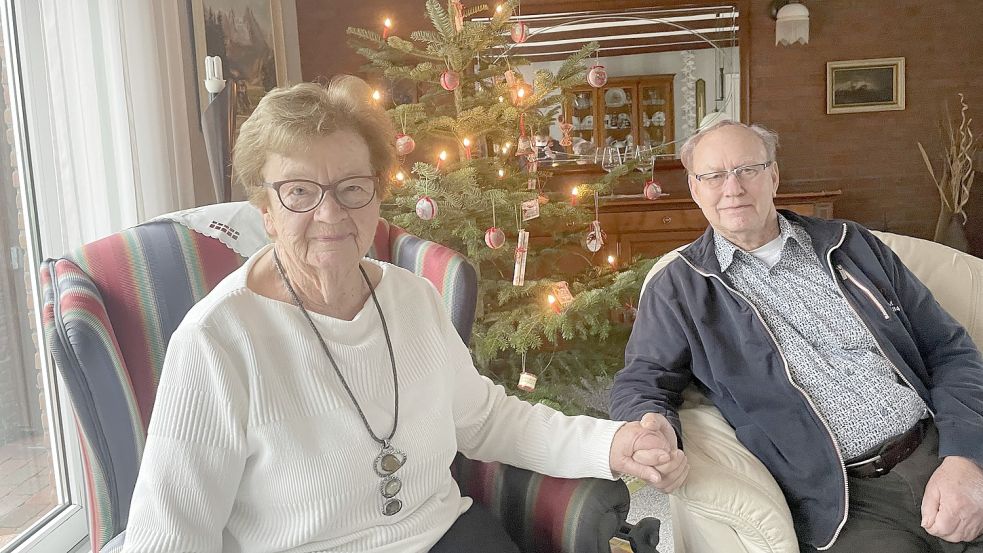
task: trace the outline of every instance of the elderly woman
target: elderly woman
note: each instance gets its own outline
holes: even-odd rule
[[[242,128],[235,149],[235,171],[261,215],[272,243],[252,256],[189,312],[169,344],[140,474],[133,497],[124,552],[268,552],[365,551],[401,553],[431,551],[517,551],[502,529],[460,492],[448,469],[457,450],[475,459],[494,460],[556,476],[614,478],[619,471],[658,480],[654,465],[667,459],[664,445],[645,423],[622,423],[563,415],[548,408],[522,402],[478,374],[433,285],[399,267],[365,258],[374,236],[389,178],[396,165],[393,128],[385,112],[370,103],[368,85],[353,77],[341,77],[326,86],[306,83],[268,93]]]

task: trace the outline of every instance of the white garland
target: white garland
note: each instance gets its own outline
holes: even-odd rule
[[[681,51],[682,65],[681,73],[682,77],[682,93],[683,101],[681,105],[681,112],[682,120],[679,126],[681,134],[678,138],[688,137],[694,133],[696,129],[696,109],[695,70],[696,66],[695,55],[692,50]]]

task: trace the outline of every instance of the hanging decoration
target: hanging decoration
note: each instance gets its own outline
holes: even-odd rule
[[[519,21],[514,23],[511,27],[510,35],[513,41],[518,44],[524,43],[528,37],[528,26],[523,22]]]
[[[438,208],[436,201],[424,194],[418,201],[415,208],[417,216],[423,220],[432,220],[437,216]]]
[[[517,243],[515,251],[515,262],[513,280],[513,286],[523,286],[525,281],[525,274],[528,252],[528,247],[529,233],[520,227],[517,237]]]
[[[663,195],[662,188],[658,180],[654,178],[646,181],[643,191],[645,198],[649,200],[654,200],[658,199]]]
[[[487,246],[492,249],[499,249],[505,244],[506,238],[504,231],[497,227],[497,221],[494,200],[492,206],[493,225],[485,231],[484,239]]]
[[[517,388],[526,392],[530,392],[534,390],[537,382],[537,377],[534,373],[527,372],[525,367],[526,363],[526,355],[523,351],[522,356],[522,370],[519,377]]]
[[[564,119],[562,117],[558,116],[557,120],[562,136],[561,140],[559,142],[560,145],[564,147],[570,147],[572,144],[571,132],[573,128],[573,124],[568,122]]]
[[[567,308],[573,301],[573,297],[570,291],[568,283],[565,281],[561,281],[554,284],[552,296],[556,299],[556,303],[559,307],[561,311]]]
[[[590,223],[590,228],[583,241],[583,245],[589,252],[596,253],[603,247],[606,235],[601,228],[599,220],[599,201],[597,191],[594,192],[595,208],[595,219]]]
[[[599,61],[599,55],[600,49],[598,49],[595,59],[595,63],[589,70],[587,74],[587,81],[593,88],[601,88],[608,82],[608,75],[605,66],[601,65]]]
[[[396,135],[396,150],[398,155],[402,157],[407,156],[413,152],[415,148],[415,140],[410,136],[401,132]]]
[[[454,91],[460,84],[460,75],[456,72],[450,69],[447,69],[441,74],[440,83],[443,88],[448,91]]]
[[[460,0],[451,0],[451,5],[453,9],[454,23],[455,33],[461,33],[464,27],[464,6]]]
[[[522,217],[521,218],[523,222],[524,222],[540,217],[540,203],[537,197],[523,202],[520,205]]]

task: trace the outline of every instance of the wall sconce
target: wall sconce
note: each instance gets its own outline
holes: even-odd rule
[[[771,5],[771,15],[776,21],[776,45],[788,46],[798,42],[804,45],[809,43],[809,10],[797,0],[774,0]]]

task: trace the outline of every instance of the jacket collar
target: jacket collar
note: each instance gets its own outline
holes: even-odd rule
[[[825,260],[828,251],[842,242],[844,235],[844,223],[840,221],[834,221],[803,216],[780,208],[777,212],[791,223],[799,225],[811,238],[814,249],[821,260]],[[691,244],[680,251],[680,255],[684,257],[689,263],[705,271],[721,276],[723,272],[716,253],[715,233],[712,226],[708,226],[704,234]]]

